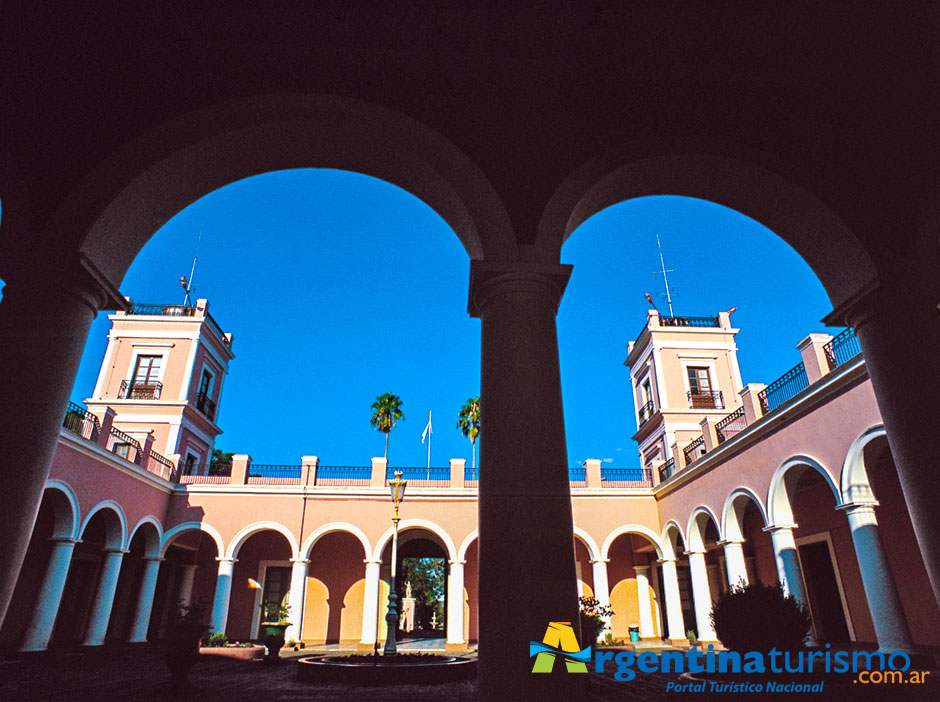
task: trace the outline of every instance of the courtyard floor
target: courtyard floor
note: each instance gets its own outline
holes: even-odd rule
[[[160,647],[149,646],[100,649],[93,652],[65,652],[24,659],[11,657],[0,660],[0,701],[26,701],[119,700],[123,702],[182,700],[189,702],[234,702],[241,700],[290,700],[394,702],[470,702],[476,699],[476,685],[473,681],[421,686],[368,687],[345,685],[314,685],[296,681],[296,654],[292,653],[278,665],[236,661],[203,656],[190,674],[191,690],[183,692],[170,686]],[[613,676],[615,666],[611,665],[606,675],[587,675],[588,699],[592,702],[635,700],[643,702],[700,698],[754,700],[773,699],[856,700],[921,701],[940,700],[940,671],[923,685],[901,684],[864,685],[853,683],[850,676],[826,682],[822,693],[776,692],[716,693],[666,690],[669,683],[680,684],[690,682],[675,674],[637,674],[636,680],[617,682]]]

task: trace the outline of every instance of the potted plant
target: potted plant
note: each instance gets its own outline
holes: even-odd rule
[[[602,605],[595,597],[579,597],[582,644],[587,645],[594,645],[603,629],[608,625],[604,619],[614,614],[609,606]]]
[[[287,619],[290,609],[289,605],[282,603],[267,603],[261,605],[262,613],[259,633],[261,639],[268,651],[265,660],[270,661],[278,661],[280,649],[285,645],[285,630],[291,624]]]
[[[203,601],[192,606],[181,599],[172,615],[166,629],[166,637],[167,648],[163,659],[170,671],[171,679],[177,684],[186,685],[188,673],[198,660],[200,641],[209,628],[205,617],[206,607]]]

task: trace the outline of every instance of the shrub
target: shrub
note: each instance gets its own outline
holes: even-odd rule
[[[725,647],[739,652],[754,651],[766,652],[773,648],[783,651],[800,649],[808,633],[811,621],[807,608],[790,595],[785,595],[780,584],[768,586],[755,583],[734,586],[715,601],[712,609],[711,620],[718,638]]]
[[[208,639],[206,646],[209,647],[223,647],[227,645],[228,641],[227,637],[224,633],[220,632],[214,632]]]
[[[591,645],[595,644],[600,633],[607,626],[604,618],[612,615],[614,611],[608,606],[603,605],[594,597],[580,597],[579,600],[581,633],[582,637],[582,645]]]

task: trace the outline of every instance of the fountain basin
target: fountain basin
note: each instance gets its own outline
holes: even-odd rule
[[[429,684],[470,679],[476,676],[477,658],[432,655],[400,654],[394,657],[354,656],[311,656],[298,659],[297,680],[305,682],[354,684],[368,685]]]

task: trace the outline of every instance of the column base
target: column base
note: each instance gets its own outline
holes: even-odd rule
[[[469,651],[468,645],[464,642],[460,643],[445,643],[445,651],[453,653],[468,653]]]
[[[375,648],[375,643],[366,643],[360,642],[356,644],[356,650],[360,652],[366,652],[370,653],[374,652]]]
[[[679,647],[690,648],[691,645],[687,638],[682,638],[680,639],[666,639],[666,642],[670,645],[675,647]]]

